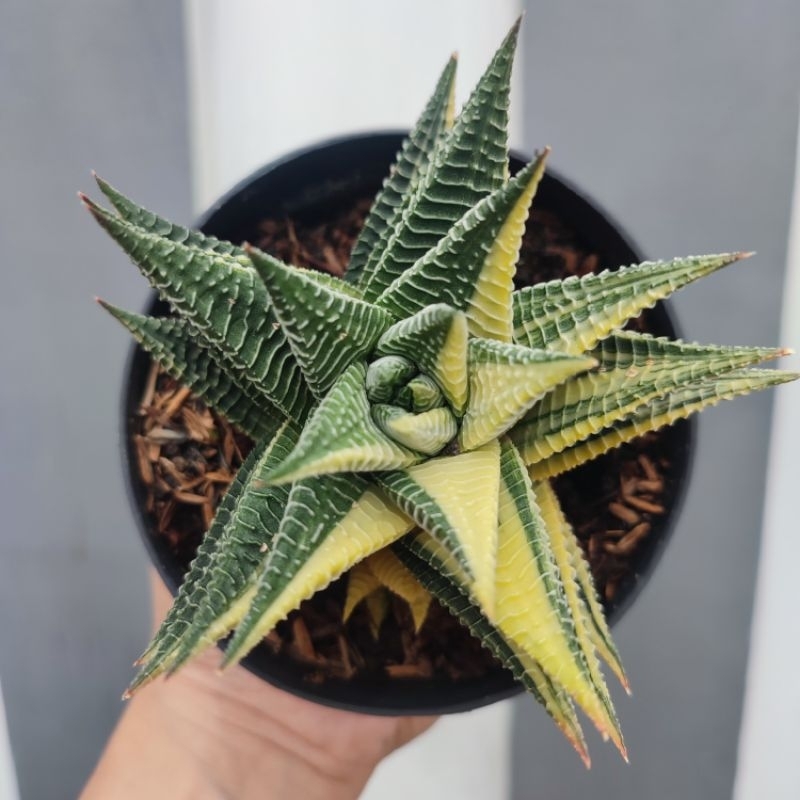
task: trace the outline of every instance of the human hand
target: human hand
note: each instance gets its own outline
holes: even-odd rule
[[[376,717],[324,707],[296,697],[275,688],[238,666],[218,675],[219,653],[213,648],[188,664],[171,678],[151,685],[133,698],[83,796],[85,800],[110,797],[205,798],[315,799],[338,800],[357,798],[380,760],[427,729],[435,720],[429,717]],[[152,576],[154,617],[157,623],[164,617],[172,598],[156,574]]]

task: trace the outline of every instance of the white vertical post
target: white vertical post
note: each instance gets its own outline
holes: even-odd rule
[[[521,0],[397,0],[390,2],[347,0],[327,3],[296,0],[290,3],[259,0],[186,0],[194,200],[199,211],[247,174],[280,155],[331,136],[368,130],[409,128],[419,115],[450,52],[459,51],[458,98],[463,101],[521,10]],[[384,762],[366,789],[365,800],[389,800],[408,797],[410,789],[417,800],[445,797],[502,799],[510,793],[510,703],[500,703],[490,708],[442,720],[428,734]],[[511,143],[519,147],[522,121],[521,58],[518,54],[512,93]]]
[[[458,97],[463,101],[520,11],[521,0],[391,0],[339,0],[335,2],[256,0],[186,0],[191,130],[195,203],[203,209],[233,184],[275,157],[328,137],[367,130],[409,128],[419,115],[450,52],[459,51]],[[517,145],[523,117],[520,85],[522,60],[518,54],[512,96],[511,140]]]
[[[6,723],[6,719],[2,691],[0,686],[0,800],[18,800],[19,796],[16,774],[10,744]]]
[[[800,526],[797,509],[800,445],[800,381],[779,388],[776,394],[767,475],[764,518],[743,717],[739,746],[739,758],[735,789],[735,800],[796,800],[800,795],[800,770],[798,722],[800,718],[800,681],[797,676],[800,660],[800,628],[797,611],[800,594]],[[794,189],[780,343],[800,349],[800,129],[799,125]],[[800,372],[800,356],[795,355],[780,365]]]

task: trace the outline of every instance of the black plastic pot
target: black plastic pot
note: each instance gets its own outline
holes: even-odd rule
[[[197,225],[205,233],[236,242],[256,239],[257,225],[266,218],[288,215],[299,221],[324,220],[332,205],[345,205],[377,191],[400,145],[402,133],[376,133],[337,139],[289,155],[259,170],[228,193],[201,217]],[[459,681],[379,679],[342,681],[332,679],[320,684],[307,681],[308,669],[285,656],[272,654],[265,646],[259,646],[242,662],[246,668],[280,688],[322,704],[375,714],[404,715],[453,713],[484,706],[522,691],[520,686],[500,666],[481,679]],[[613,267],[642,260],[617,225],[566,182],[548,172],[541,183],[535,201],[536,207],[553,213],[580,234],[588,247],[600,255],[602,267]],[[133,420],[150,366],[149,355],[134,345],[125,375],[122,426],[124,465],[131,504],[143,539],[154,563],[173,595],[183,579],[183,570],[144,512],[144,487],[138,475],[132,441]],[[611,623],[616,622],[638,593],[645,579],[652,571],[674,527],[688,479],[693,439],[693,425],[685,422],[674,426],[669,433],[669,454],[675,477],[667,488],[665,500],[668,507],[636,554],[633,573],[619,586],[613,602],[607,609]],[[676,336],[675,324],[662,305],[649,313],[649,327],[654,334]],[[168,308],[154,296],[146,313],[165,314]],[[519,157],[512,157],[512,172],[524,163]]]

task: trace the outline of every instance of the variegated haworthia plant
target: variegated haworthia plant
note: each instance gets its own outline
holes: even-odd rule
[[[620,728],[600,668],[600,659],[628,686],[583,554],[548,481],[629,439],[723,400],[790,380],[796,376],[752,367],[783,351],[690,344],[621,330],[627,321],[677,289],[743,257],[738,253],[645,263],[513,291],[512,281],[528,210],[542,175],[547,151],[510,178],[506,138],[509,83],[518,25],[502,44],[457,119],[453,114],[454,59],[448,63],[419,121],[404,144],[356,242],[344,281],[289,266],[254,248],[237,246],[179,227],[134,204],[103,181],[97,181],[114,212],[83,198],[91,213],[133,260],[175,312],[171,319],[150,318],[103,304],[162,365],[257,442],[225,497],[164,623],[142,658],[131,691],[185,663],[192,656],[232,633],[223,664],[235,664],[305,599],[354,567],[351,604],[371,593],[383,576],[398,592],[408,570],[534,694],[584,759],[587,752],[573,703],[625,754]],[[419,621],[426,600],[410,587],[407,596]]]

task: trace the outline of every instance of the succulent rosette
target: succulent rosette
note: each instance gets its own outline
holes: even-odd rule
[[[796,376],[753,366],[784,353],[776,349],[695,345],[623,330],[628,321],[677,289],[741,258],[742,254],[711,255],[640,264],[514,290],[513,279],[527,214],[544,169],[547,150],[510,178],[507,145],[509,86],[517,26],[513,27],[457,118],[454,114],[455,59],[451,59],[372,207],[343,279],[290,266],[250,246],[240,247],[170,223],[133,203],[104,182],[97,180],[114,211],[83,201],[175,311],[169,318],[151,318],[103,304],[167,370],[257,443],[232,482],[164,623],[142,658],[131,690],[176,669],[200,651],[230,635],[223,664],[235,664],[305,599],[351,569],[346,614],[384,582],[408,599],[420,625],[432,595],[456,615],[538,700],[585,759],[586,751],[575,705],[625,754],[620,729],[599,663],[602,659],[627,689],[627,681],[583,555],[549,480],[629,440],[725,399],[786,381]]]

